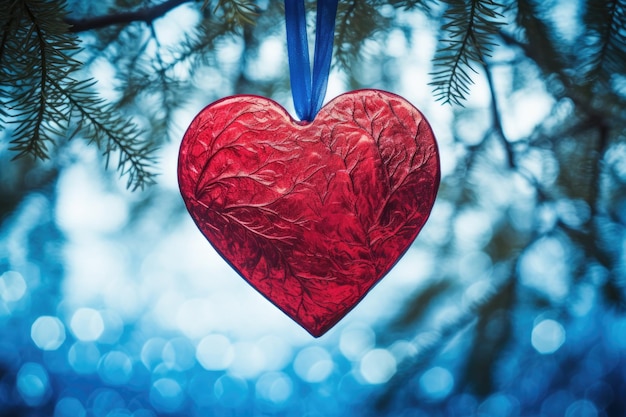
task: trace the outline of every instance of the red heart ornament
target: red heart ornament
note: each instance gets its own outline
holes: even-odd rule
[[[277,102],[258,96],[241,95],[225,98],[209,105],[196,116],[184,136],[179,153],[178,177],[181,193],[187,208],[197,226],[221,256],[252,286],[315,337],[322,335],[346,315],[391,268],[410,246],[427,220],[435,200],[440,178],[438,149],[432,130],[422,114],[402,97],[380,90],[358,90],[339,96],[323,107],[312,123],[296,122]]]

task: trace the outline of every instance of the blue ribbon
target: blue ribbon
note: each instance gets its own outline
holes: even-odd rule
[[[288,53],[292,94],[297,115],[303,121],[312,121],[322,106],[326,92],[332,56],[335,22],[338,0],[318,0],[317,7],[316,34],[312,76],[311,72],[306,25],[306,13],[304,0],[285,0],[285,9]]]

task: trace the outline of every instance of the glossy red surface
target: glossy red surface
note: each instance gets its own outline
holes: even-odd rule
[[[421,113],[401,97],[378,90],[359,90],[339,96],[323,107],[312,123],[304,124],[294,121],[280,105],[266,98],[242,95],[225,98],[206,107],[198,114],[186,132],[180,148],[178,174],[180,190],[188,210],[198,227],[224,259],[257,290],[314,336],[322,335],[346,315],[391,268],[410,246],[427,220],[435,200],[440,178],[438,150],[431,128]]]

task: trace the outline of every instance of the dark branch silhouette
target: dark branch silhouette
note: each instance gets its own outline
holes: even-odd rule
[[[123,24],[127,24],[139,21],[144,22],[148,24],[161,17],[182,4],[191,0],[167,0],[156,6],[145,7],[137,10],[92,17],[88,17],[79,19],[67,18],[66,22],[71,25],[70,31],[76,33],[103,28],[114,25]]]

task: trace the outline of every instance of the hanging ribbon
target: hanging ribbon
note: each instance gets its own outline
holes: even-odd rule
[[[306,24],[305,0],[285,0],[285,8],[288,54],[292,94],[297,115],[303,121],[312,121],[322,106],[326,92],[332,56],[335,22],[338,0],[318,0],[317,5],[316,34],[313,62],[313,72],[311,73]]]

